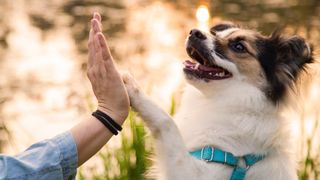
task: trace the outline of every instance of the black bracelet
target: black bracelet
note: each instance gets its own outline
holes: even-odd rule
[[[96,110],[96,113],[101,116],[102,116],[111,123],[113,127],[114,127],[119,131],[123,130],[122,129],[122,127],[117,123],[109,116],[103,112],[99,110]]]
[[[98,119],[101,123],[115,135],[116,135],[119,133],[117,132],[122,130],[122,127],[118,124],[109,116],[101,111],[98,110],[92,113],[92,115]]]

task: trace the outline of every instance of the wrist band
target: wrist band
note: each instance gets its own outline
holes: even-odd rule
[[[122,127],[114,121],[111,117],[99,110],[96,111],[91,114],[98,119],[101,123],[115,135],[116,135],[119,133],[117,132],[122,130]]]
[[[101,116],[102,116],[108,120],[112,125],[114,127],[115,127],[116,130],[121,131],[122,129],[122,127],[117,123],[109,116],[103,112],[99,110],[96,110],[96,113]]]

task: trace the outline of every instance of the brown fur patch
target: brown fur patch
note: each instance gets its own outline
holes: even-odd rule
[[[256,32],[249,30],[235,29],[228,34],[224,34],[224,36],[218,38],[219,43],[222,49],[223,53],[227,58],[230,61],[237,65],[239,72],[247,78],[249,82],[254,84],[258,86],[259,85],[265,82],[263,75],[263,71],[257,59],[258,50],[256,44],[257,37],[261,37],[261,35]],[[243,53],[238,53],[234,51],[230,47],[230,43],[235,41],[240,41],[245,47],[247,52]]]

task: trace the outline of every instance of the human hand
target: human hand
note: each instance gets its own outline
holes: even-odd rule
[[[128,114],[129,108],[129,99],[124,84],[120,75],[115,65],[111,54],[104,36],[101,31],[102,27],[101,21],[101,17],[98,13],[94,13],[93,17],[91,21],[91,26],[88,43],[89,53],[87,74],[92,86],[93,91],[98,101],[98,109],[106,113],[107,114],[119,123],[122,123],[126,118]]]

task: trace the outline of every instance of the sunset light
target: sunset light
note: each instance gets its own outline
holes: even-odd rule
[[[204,30],[208,30],[208,23],[210,18],[210,14],[207,6],[205,5],[200,5],[197,9],[196,13],[196,17],[198,22],[198,28]]]

